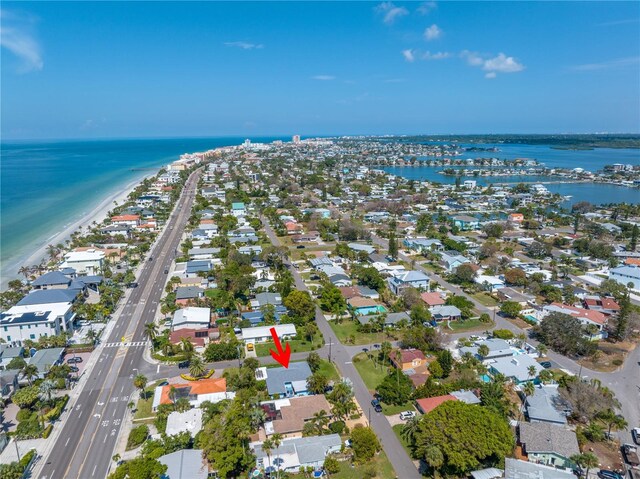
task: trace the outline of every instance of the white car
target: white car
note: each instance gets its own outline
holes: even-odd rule
[[[399,416],[401,420],[406,421],[415,417],[416,415],[414,411],[403,411],[405,412],[401,412]]]
[[[632,428],[631,434],[633,439],[636,444],[640,445],[640,428],[634,428],[633,430]]]

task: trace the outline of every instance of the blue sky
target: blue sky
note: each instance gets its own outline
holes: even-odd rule
[[[2,2],[1,134],[4,139],[69,138],[319,134],[640,132],[640,2],[381,2],[258,3],[46,2]]]

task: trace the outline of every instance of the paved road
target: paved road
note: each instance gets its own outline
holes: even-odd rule
[[[41,470],[33,475],[39,479],[78,478],[86,479],[103,478],[107,476],[118,435],[131,395],[134,391],[132,380],[143,360],[144,345],[127,347],[100,347],[93,353],[99,355],[93,370],[87,371],[88,377],[82,391],[68,414],[62,430],[48,456],[40,462]],[[144,324],[154,319],[166,277],[164,270],[169,268],[189,215],[200,170],[190,176],[176,207],[165,229],[158,239],[150,254],[154,258],[142,266],[138,279],[139,286],[131,291],[121,312],[114,320],[115,324],[108,339],[103,339],[103,343],[120,342],[123,336],[128,343],[145,341]]]
[[[341,344],[318,306],[316,309],[316,323],[324,337],[326,344],[331,343],[331,359],[342,375],[350,380],[353,385],[355,396],[363,410],[371,419],[370,423],[377,436],[380,440],[384,450],[395,471],[397,477],[404,479],[420,478],[421,476],[395,434],[385,416],[369,410],[372,396],[359,374],[352,363],[352,355],[348,348]],[[280,242],[264,216],[262,219],[267,236],[273,245],[280,246]],[[293,274],[297,289],[304,291],[308,290],[298,271],[289,264],[289,269]]]

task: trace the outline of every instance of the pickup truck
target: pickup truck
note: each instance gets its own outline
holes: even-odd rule
[[[635,467],[640,466],[640,457],[638,453],[638,449],[637,446],[630,444],[626,444],[622,447],[625,459],[628,464]]]

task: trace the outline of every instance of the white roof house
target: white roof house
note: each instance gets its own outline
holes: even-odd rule
[[[69,267],[74,269],[81,274],[95,274],[100,273],[102,269],[102,265],[105,255],[103,251],[98,251],[94,249],[89,249],[85,251],[73,251],[65,254],[63,262],[59,265],[61,269]]]
[[[202,428],[202,410],[198,408],[194,408],[184,412],[175,411],[170,413],[167,419],[166,431],[165,431],[168,436],[179,434],[183,432],[188,432],[193,438]]]
[[[0,315],[0,338],[10,344],[20,344],[27,339],[37,341],[40,337],[57,335],[69,328],[75,316],[71,302],[59,302],[56,303],[16,305]]]
[[[499,373],[519,384],[530,380],[534,380],[544,368],[533,358],[525,354],[522,354],[514,356],[497,358],[488,362],[487,365],[493,374]],[[528,373],[531,366],[534,370],[534,375],[532,376]]]
[[[274,327],[277,333],[280,338],[294,337],[296,334],[296,329],[294,324],[280,324],[273,326],[262,326],[246,328],[241,329],[242,340],[247,343],[260,342],[266,341],[272,338],[270,329]]]
[[[211,319],[210,312],[210,308],[198,307],[188,307],[177,310],[174,314],[172,322],[172,330],[177,330],[187,328],[193,328],[195,329],[208,327]]]

